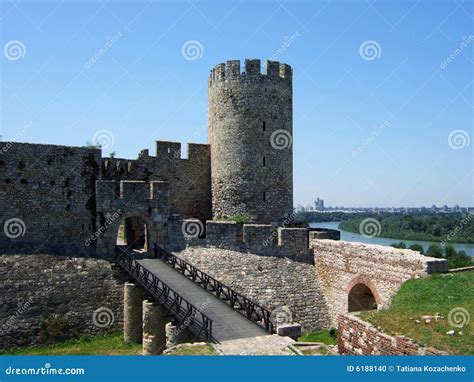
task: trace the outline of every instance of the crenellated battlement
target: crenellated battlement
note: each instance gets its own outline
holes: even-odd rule
[[[280,79],[287,81],[291,83],[292,79],[292,69],[290,65],[276,61],[266,60],[264,66],[264,70],[262,73],[261,60],[257,59],[246,59],[242,68],[240,60],[232,60],[217,65],[213,68],[209,77],[209,86],[216,82],[227,80],[235,80],[248,79],[253,77],[257,78]]]
[[[185,219],[176,223],[178,227],[174,232],[184,235],[184,241],[189,245],[208,246],[236,250],[242,252],[248,252],[263,256],[284,257],[303,262],[312,262],[308,242],[308,230],[305,228],[294,228],[276,227],[269,224],[241,224],[231,221],[206,221],[204,233],[204,226],[198,219]]]
[[[152,181],[148,183],[143,181],[123,180],[118,182],[114,180],[98,180],[96,183],[96,197],[98,202],[110,202],[116,200],[121,200],[124,202],[139,202],[149,200],[166,199],[169,195],[169,186],[168,182],[156,181]]]

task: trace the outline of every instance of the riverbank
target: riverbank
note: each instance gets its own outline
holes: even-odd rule
[[[369,244],[374,244],[386,246],[390,246],[395,242],[404,241],[408,247],[414,244],[418,244],[422,245],[425,251],[426,251],[431,244],[441,244],[440,242],[417,240],[408,240],[397,238],[389,238],[378,236],[371,237],[363,236],[357,233],[347,231],[339,228],[340,222],[316,222],[314,223],[309,223],[310,227],[319,228],[338,229],[341,233],[341,240],[345,241],[366,243]],[[451,243],[457,251],[464,250],[469,256],[474,257],[474,244]]]

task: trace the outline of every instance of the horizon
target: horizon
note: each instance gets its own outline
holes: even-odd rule
[[[319,196],[329,205],[375,205],[381,208],[402,207],[474,205],[472,131],[472,67],[473,61],[472,4],[444,2],[421,4],[415,1],[394,4],[389,2],[265,2],[249,3],[238,1],[226,3],[203,2],[117,3],[2,3],[2,99],[1,136],[4,141],[83,146],[104,129],[111,133],[102,152],[104,158],[114,151],[119,158],[135,159],[141,149],[152,149],[155,140],[182,142],[182,157],[186,157],[186,142],[207,143],[207,80],[210,70],[219,63],[234,59],[275,59],[293,67],[293,115],[294,205],[308,206]],[[20,56],[9,50],[12,46],[20,50]]]

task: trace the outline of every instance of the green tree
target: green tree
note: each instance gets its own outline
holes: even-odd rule
[[[428,249],[426,253],[427,256],[438,258],[443,258],[443,251],[441,247],[439,245],[435,244],[431,244]]]
[[[454,246],[450,245],[445,245],[444,249],[445,257],[449,259],[450,258],[455,257],[457,255],[457,251],[455,250]]]
[[[462,250],[458,252],[453,256],[448,259],[448,267],[451,269],[456,268],[460,268],[464,267],[471,266],[473,265],[471,257],[464,251]]]
[[[404,242],[401,242],[397,243],[392,243],[391,246],[392,247],[400,249],[406,249],[406,244]]]
[[[422,254],[424,253],[424,249],[423,246],[417,243],[410,245],[410,249],[416,251],[420,252]]]

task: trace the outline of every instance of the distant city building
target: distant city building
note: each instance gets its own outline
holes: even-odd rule
[[[318,197],[316,201],[314,202],[315,208],[316,211],[320,211],[320,212],[324,211],[324,200]]]

